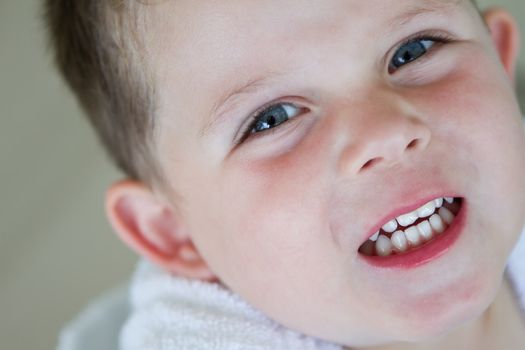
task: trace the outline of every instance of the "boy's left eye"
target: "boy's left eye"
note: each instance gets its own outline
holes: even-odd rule
[[[392,57],[388,67],[389,73],[393,73],[398,69],[422,57],[437,44],[448,42],[448,38],[434,37],[425,37],[423,38],[419,38],[411,39],[406,42],[399,47]]]

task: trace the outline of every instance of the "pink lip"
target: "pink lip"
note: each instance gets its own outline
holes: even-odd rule
[[[361,243],[362,244],[368,240],[374,234],[381,229],[381,227],[391,220],[403,214],[411,212],[422,206],[432,200],[438,198],[448,197],[452,197],[456,198],[456,195],[449,195],[437,194],[435,195],[426,197],[413,204],[407,205],[393,210],[382,218],[382,219],[369,230],[366,235],[363,239]]]
[[[457,240],[464,229],[468,212],[465,198],[462,198],[460,210],[457,214],[454,220],[448,228],[436,238],[423,245],[419,248],[405,254],[395,254],[387,257],[373,256],[369,256],[362,254],[358,255],[371,265],[381,268],[395,268],[408,269],[416,267],[436,259],[447,251]]]

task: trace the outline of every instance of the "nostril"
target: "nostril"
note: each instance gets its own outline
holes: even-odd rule
[[[402,154],[408,150],[414,150],[418,148],[424,148],[424,144],[425,140],[424,138],[413,138],[411,142],[407,144],[405,150],[399,154],[395,153],[396,149],[392,147],[388,147],[384,149],[384,154],[388,153],[387,157],[377,157],[369,159],[366,163],[365,162],[359,170],[361,172],[375,166],[386,159],[390,162],[394,162],[394,163],[399,161],[398,157],[402,157]],[[402,144],[398,145],[402,147]]]
[[[419,139],[415,139],[413,140],[407,145],[406,149],[408,149],[415,148],[419,142]]]
[[[364,164],[361,168],[361,171],[366,169],[367,168],[380,161],[384,158],[380,157],[377,157],[379,158],[375,158],[371,159]]]

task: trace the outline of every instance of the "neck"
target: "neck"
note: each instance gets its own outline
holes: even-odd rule
[[[513,294],[510,284],[505,278],[501,287],[494,301],[488,309],[478,318],[464,325],[450,333],[438,339],[423,343],[400,343],[386,346],[367,348],[367,350],[425,350],[458,349],[474,349],[478,350],[491,349],[521,349],[525,341],[525,322],[519,311],[519,306]],[[349,347],[344,349],[351,350]]]

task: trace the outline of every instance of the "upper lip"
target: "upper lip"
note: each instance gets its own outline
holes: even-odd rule
[[[457,197],[459,196],[452,191],[448,190],[436,190],[426,194],[404,195],[397,199],[395,203],[401,203],[401,205],[392,209],[382,216],[379,221],[374,224],[366,233],[362,239],[361,244],[365,242],[373,235],[380,230],[383,225],[399,216],[413,211],[425,204],[434,199],[445,197]]]

